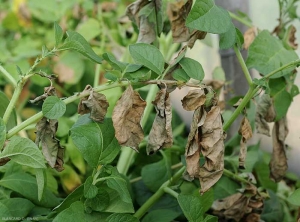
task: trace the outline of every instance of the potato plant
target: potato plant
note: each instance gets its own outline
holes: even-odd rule
[[[120,221],[141,222],[160,221],[297,221],[300,196],[298,176],[288,172],[285,139],[288,133],[286,115],[294,97],[299,94],[298,86],[294,84],[300,62],[296,52],[295,27],[290,23],[297,18],[296,7],[297,0],[279,0],[280,12],[279,24],[272,33],[254,26],[247,16],[230,12],[216,5],[213,0],[182,0],[178,1],[146,0],[95,3],[90,1],[48,1],[27,0],[13,3],[14,10],[5,14],[0,31],[2,37],[8,36],[0,58],[1,87],[0,98],[0,218],[4,221]],[[212,80],[204,81],[205,74],[200,62],[186,56],[187,50],[211,34],[219,34],[219,49],[234,49],[248,84],[248,92],[238,100],[221,101],[222,88],[227,85],[222,72],[215,72]],[[193,112],[192,123],[188,131],[172,106],[170,98],[175,88],[189,87],[190,91],[181,101],[183,109]],[[259,133],[271,136],[273,141],[273,153],[269,154],[260,149],[260,143],[247,145],[255,130]],[[242,119],[236,135],[226,139],[226,132],[240,115]],[[250,28],[242,34],[233,24],[234,19]],[[255,69],[260,73],[260,78],[252,78],[248,69]],[[235,102],[233,111],[225,109],[224,102],[231,103]],[[240,50],[247,50],[249,56],[244,60]],[[274,123],[272,133],[269,126],[270,121]]]

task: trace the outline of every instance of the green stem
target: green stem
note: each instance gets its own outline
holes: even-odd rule
[[[246,20],[231,12],[229,12],[229,13],[231,17],[232,18],[240,22],[246,26],[250,27],[250,28],[254,25],[252,23]]]
[[[15,87],[17,87],[17,82],[9,72],[1,65],[0,66],[0,70],[3,74],[4,77]]]
[[[251,183],[247,180],[235,174],[228,170],[224,169],[223,172],[224,175],[231,178],[236,181],[247,184],[249,184]]]
[[[125,175],[126,175],[134,157],[135,157],[136,153],[137,152],[128,147],[123,147],[117,164],[117,168],[119,172]],[[147,105],[145,109],[141,124],[143,128],[146,124],[150,114],[153,108],[153,106],[151,102],[154,100],[157,90],[157,86],[155,85],[151,85],[146,99]]]
[[[255,87],[254,85],[250,85],[250,87],[248,91],[242,100],[240,104],[233,113],[230,118],[223,126],[223,130],[226,131],[228,130],[232,123],[233,123],[243,110],[244,108],[255,94],[259,89],[259,87]]]
[[[99,81],[100,75],[101,65],[99,64],[97,64],[96,67],[94,79],[94,85],[93,83],[94,87],[97,87],[99,85]]]
[[[237,57],[242,69],[246,79],[249,85],[253,84],[252,83],[252,79],[251,76],[247,67],[240,51],[236,45],[234,45],[234,50],[236,54]]]
[[[163,188],[164,192],[169,194],[177,199],[179,194],[170,188],[169,187],[165,187]]]
[[[165,193],[164,188],[169,186],[173,184],[180,179],[182,175],[185,170],[185,166],[183,166],[171,179],[167,181],[163,184],[161,186],[143,205],[138,209],[138,211],[133,215],[139,219],[141,219],[146,212],[162,197],[164,193]]]
[[[282,66],[266,75],[266,76],[263,77],[263,79],[267,79],[274,75],[275,74],[285,69],[296,66],[300,65],[300,59],[293,61],[287,64]]]
[[[41,112],[40,112],[36,114],[10,130],[8,132],[6,136],[7,140],[8,139],[10,138],[21,130],[30,125],[36,122],[43,117],[43,113]],[[94,90],[98,92],[113,88],[118,87],[126,86],[130,83],[127,81],[123,81],[125,82],[117,82],[110,84],[102,85],[94,88]],[[78,93],[72,96],[67,98],[68,99],[63,100],[65,104],[68,104],[75,101],[80,98],[85,97],[89,95],[89,92],[84,92],[86,93],[81,92],[83,93]]]

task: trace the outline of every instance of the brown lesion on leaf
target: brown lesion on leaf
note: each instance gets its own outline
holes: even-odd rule
[[[143,140],[144,136],[143,130],[140,123],[144,110],[146,106],[146,102],[141,98],[138,92],[134,91],[131,85],[129,85],[115,105],[112,116],[113,125],[115,129],[115,135],[120,145],[125,146],[131,147],[136,151],[138,151],[139,143]]]
[[[156,110],[156,116],[150,132],[149,135],[148,143],[147,148],[147,152],[148,154],[152,154],[158,151],[159,149],[168,147],[172,146],[173,140],[171,121],[172,119],[172,111],[170,97],[169,93],[167,92],[167,88],[165,85],[157,94],[155,99],[152,103],[154,106]]]
[[[82,115],[85,114],[90,113],[90,117],[93,121],[102,123],[105,118],[109,104],[106,98],[103,94],[96,92],[93,90],[92,86],[88,85],[84,89],[83,93],[89,93],[89,95],[85,97],[81,98],[81,99],[78,106],[78,113]]]
[[[258,28],[254,26],[250,28],[244,33],[244,46],[243,44],[244,49],[248,50],[250,46],[258,34]]]
[[[238,133],[242,136],[240,143],[239,163],[239,168],[241,169],[245,169],[245,163],[247,152],[247,142],[251,137],[252,139],[252,129],[249,121],[245,116],[242,120]]]

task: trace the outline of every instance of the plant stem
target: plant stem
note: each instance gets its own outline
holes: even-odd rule
[[[40,112],[32,116],[20,124],[11,129],[7,134],[6,137],[8,139],[10,138],[21,130],[30,125],[36,122],[43,117],[43,113],[41,112]],[[93,90],[98,92],[113,88],[118,87],[126,86],[130,84],[129,83],[128,81],[123,81],[125,82],[117,82],[110,84],[103,85],[93,88],[95,89]],[[63,100],[65,104],[68,104],[81,98],[89,95],[89,92],[81,92],[83,93],[78,93],[72,96],[67,98],[68,99]]]
[[[177,199],[179,194],[170,188],[169,187],[165,187],[163,188],[164,192],[169,194]]]
[[[263,79],[267,79],[274,75],[275,74],[285,69],[296,66],[300,65],[300,59],[293,61],[287,64],[282,66],[266,75],[266,76],[263,77]]]
[[[138,211],[133,215],[139,219],[142,218],[145,213],[163,196],[164,192],[165,194],[164,188],[169,186],[173,184],[180,179],[182,175],[185,170],[185,166],[183,166],[178,172],[174,174],[174,175],[171,179],[167,181],[163,184],[161,186],[143,205],[138,209]]]
[[[248,83],[248,85],[251,85],[252,84],[252,80],[251,76],[247,67],[240,51],[236,45],[234,45],[234,50],[236,54],[237,57],[242,69],[246,79]]]
[[[96,67],[94,79],[94,83],[93,86],[96,87],[99,85],[99,81],[100,75],[101,65],[99,64],[97,64]]]
[[[231,125],[236,119],[243,110],[244,108],[251,99],[259,89],[258,85],[256,88],[254,85],[250,85],[250,89],[249,87],[248,91],[242,100],[240,104],[233,113],[230,118],[223,126],[223,130],[226,131],[228,130]]]
[[[246,20],[231,12],[229,12],[229,13],[231,17],[232,18],[240,22],[246,26],[250,27],[250,28],[254,25],[252,23]]]
[[[15,87],[17,86],[17,82],[9,72],[1,65],[0,66],[0,70],[3,74],[4,77]]]
[[[224,175],[228,177],[232,178],[232,179],[237,181],[240,182],[247,184],[249,184],[251,183],[247,180],[237,175],[226,169],[224,169],[223,172]]]

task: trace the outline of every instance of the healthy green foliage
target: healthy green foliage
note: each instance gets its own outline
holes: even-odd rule
[[[93,183],[93,177],[91,176],[87,178],[84,184],[84,197],[87,198],[93,198],[97,195],[98,191],[98,189]]]
[[[97,190],[97,194],[95,197],[87,199],[86,200],[84,204],[85,204],[85,206],[93,210],[94,211],[102,212],[109,206],[110,200],[109,194],[106,190],[102,189],[98,189],[100,190]]]
[[[179,61],[179,63],[182,68],[186,73],[189,77],[199,81],[202,81],[204,77],[204,73],[203,69],[201,65],[198,61],[194,60],[195,59],[187,58],[185,57]]]
[[[228,12],[222,8],[216,6],[213,0],[197,0],[194,5],[186,20],[186,23],[187,27],[194,29],[203,31],[211,33],[219,34],[227,32],[230,28],[231,24],[231,19]]]
[[[66,111],[66,104],[59,98],[55,96],[51,96],[47,97],[43,104],[42,109],[42,111],[45,117],[49,119],[57,119],[62,116],[63,116]]]
[[[112,214],[112,215],[108,217],[106,221],[109,222],[117,222],[121,221],[128,222],[136,222],[140,221],[138,219],[134,217],[129,214]]]
[[[219,45],[220,49],[228,49],[232,47],[236,42],[236,29],[233,23],[231,23],[229,28],[227,32],[220,34],[220,36]]]
[[[0,158],[9,158],[13,161],[19,164],[32,167],[35,168],[45,168],[45,162],[42,154],[34,142],[29,139],[16,136],[10,140],[8,144],[5,148],[0,154]]]
[[[2,118],[0,116],[0,148],[2,148],[5,142],[6,138],[6,126]]]
[[[57,22],[54,22],[54,27],[55,39],[55,43],[56,47],[59,46],[59,45],[61,42],[63,38],[63,34],[64,34],[62,29],[58,24]]]
[[[38,189],[38,200],[41,201],[46,185],[46,171],[43,169],[35,169],[37,185]]]
[[[298,206],[300,206],[300,190],[299,188],[293,192],[288,198],[287,200],[292,204]]]
[[[184,69],[176,69],[172,74],[173,78],[176,80],[180,81],[187,82],[190,78],[187,73],[186,73]]]
[[[9,210],[10,215],[14,217],[26,217],[34,207],[34,204],[28,200],[23,198],[20,198],[16,197],[18,198],[13,198],[0,200],[0,203],[4,205],[3,207],[4,209],[8,208]],[[2,214],[0,213],[1,216],[4,217],[9,217],[5,214]]]

